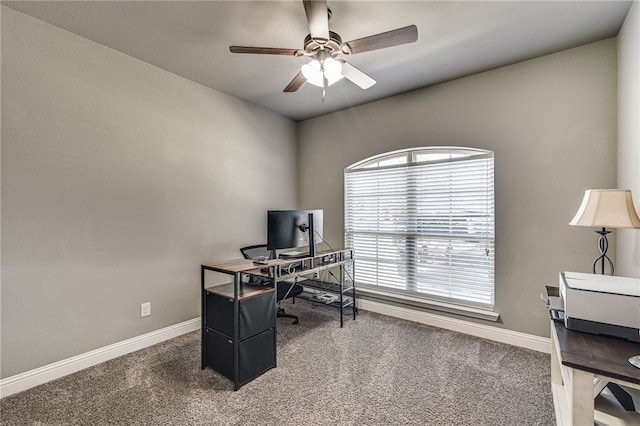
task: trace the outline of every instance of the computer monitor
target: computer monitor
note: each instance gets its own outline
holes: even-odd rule
[[[309,256],[315,256],[315,241],[318,236],[322,240],[323,230],[323,210],[268,210],[267,237],[267,250],[291,249],[305,246],[309,246]]]

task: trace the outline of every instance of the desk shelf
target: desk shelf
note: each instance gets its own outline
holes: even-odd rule
[[[338,283],[333,283],[319,280],[315,279],[304,279],[306,280],[299,281],[298,284],[303,285],[302,286],[338,294],[342,293],[345,294],[353,289],[353,285],[349,285],[345,286]]]
[[[322,305],[325,305],[340,309],[348,308],[348,307],[353,305],[353,301],[350,297],[344,298],[341,303],[339,299],[332,301],[328,302],[320,300],[314,297],[316,293],[304,292],[296,297],[303,299]]]
[[[238,296],[240,300],[266,293],[275,291],[272,287],[260,285],[254,285],[245,283],[241,283],[239,287]],[[207,293],[215,294],[223,297],[234,298],[234,284],[231,283],[226,284],[204,288]]]
[[[285,280],[305,275],[308,275],[323,271],[331,268],[343,266],[348,264],[352,262],[352,260],[344,260],[329,264],[316,265],[308,266],[302,266],[302,268],[296,268],[295,272],[285,273],[278,276],[279,280]],[[299,261],[289,261],[285,263],[278,263],[279,268],[284,269],[290,264],[303,263]]]
[[[351,307],[352,316],[355,321],[357,315],[356,298],[356,288],[353,280],[347,284],[346,275],[346,267],[354,262],[352,249],[333,252],[323,252],[311,258],[299,259],[279,259],[274,262],[274,270],[278,281],[293,280],[307,289],[313,289],[337,295],[339,299],[327,302],[314,298],[313,293],[307,290],[297,297],[337,308],[340,312],[340,327],[343,327],[345,308]],[[337,282],[329,282],[317,279],[318,273],[332,269],[339,269],[336,275],[332,274]],[[281,275],[277,273],[283,270],[287,272]],[[290,266],[297,265],[294,271]]]
[[[342,286],[338,283],[334,283],[313,279],[306,279],[298,282],[298,284],[305,287],[305,291],[298,297],[318,303],[341,309],[354,305],[355,300],[355,296],[353,296],[354,289],[354,285]],[[319,290],[323,293],[330,293],[338,296],[338,299],[330,302],[325,302],[314,297],[317,294],[306,289]],[[351,296],[344,296],[349,294],[351,291]],[[340,295],[342,295],[342,302],[340,299]]]

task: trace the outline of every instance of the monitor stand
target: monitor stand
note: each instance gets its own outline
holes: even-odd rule
[[[278,257],[282,259],[296,259],[309,257],[309,253],[307,252],[289,251],[291,252],[280,253]]]

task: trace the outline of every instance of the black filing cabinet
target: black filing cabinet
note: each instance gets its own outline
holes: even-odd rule
[[[202,368],[209,367],[233,381],[236,389],[276,366],[275,328],[276,324],[276,295],[273,287],[247,284],[241,281],[242,274],[237,274],[235,283],[205,287],[203,274],[202,312],[203,316],[202,351]],[[233,291],[236,284],[237,290]]]
[[[273,328],[275,320],[275,291],[268,291],[268,292],[246,297],[239,297],[239,319],[238,324],[239,330],[239,339],[242,341]],[[208,290],[206,297],[206,327],[228,336],[233,336],[234,330],[234,313],[233,298],[226,297],[212,292],[213,290]]]

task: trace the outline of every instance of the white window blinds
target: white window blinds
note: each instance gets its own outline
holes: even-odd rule
[[[488,151],[465,148],[444,148],[440,147],[398,151],[366,160],[345,169],[345,242],[347,247],[355,249],[355,276],[358,284],[422,297],[442,299],[459,304],[492,309],[494,304],[494,185],[493,154]]]

